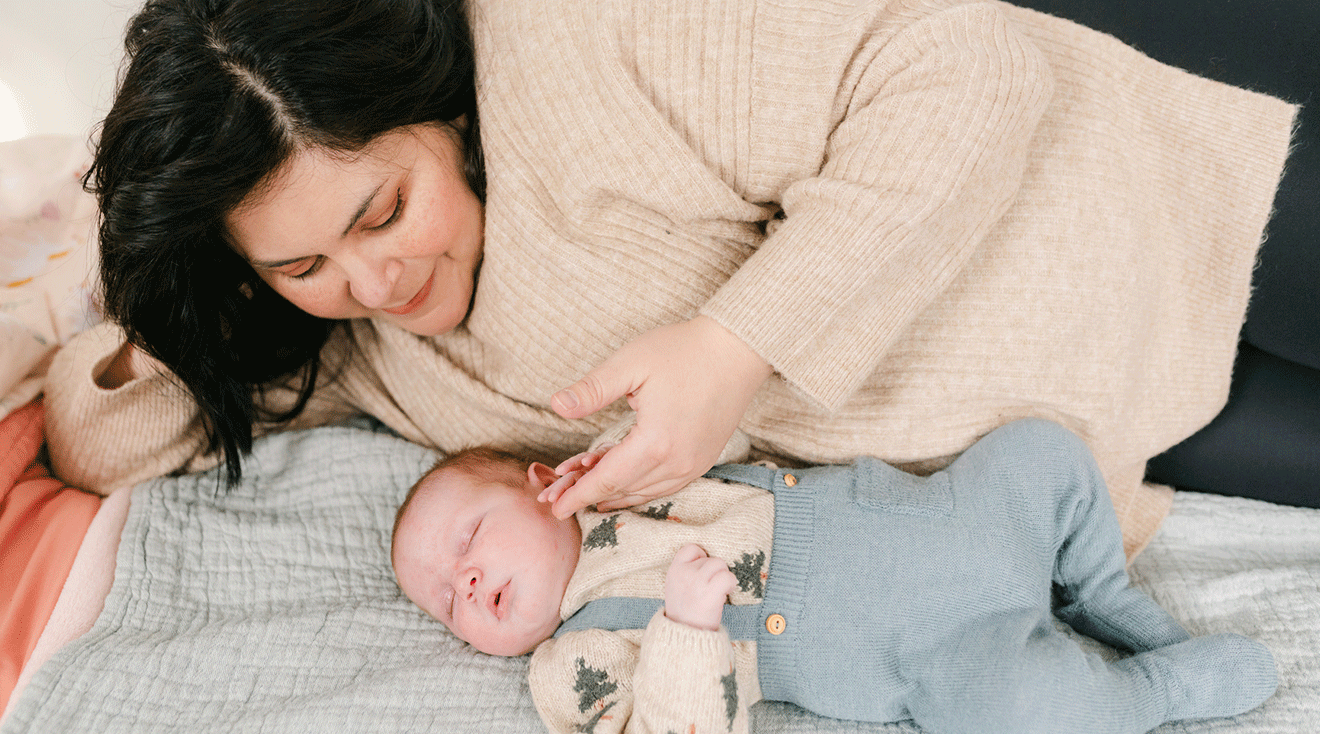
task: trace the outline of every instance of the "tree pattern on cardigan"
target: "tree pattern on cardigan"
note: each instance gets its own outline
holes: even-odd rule
[[[655,507],[648,506],[637,510],[637,514],[650,519],[663,520],[668,520],[672,519],[678,522],[677,518],[671,518],[669,514],[675,503],[671,501]]]
[[[589,532],[583,540],[583,549],[587,550],[618,546],[617,532],[619,515],[615,514],[608,517]]]
[[[730,672],[719,679],[723,689],[723,694],[726,706],[726,714],[728,721],[728,729],[731,733],[738,709],[738,700],[736,674],[734,670],[730,670]]]
[[[577,679],[573,690],[579,694],[579,710],[585,712],[618,689],[617,684],[610,680],[606,671],[590,667],[586,663],[585,658],[579,656],[576,661],[577,665]]]
[[[764,550],[758,550],[755,554],[748,552],[743,553],[740,559],[729,567],[735,576],[741,591],[748,592],[757,598],[764,598],[764,585],[767,575],[764,569],[766,555]]]

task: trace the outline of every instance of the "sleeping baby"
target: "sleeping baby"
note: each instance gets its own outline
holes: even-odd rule
[[[1145,732],[1169,720],[1233,716],[1262,704],[1276,689],[1274,658],[1262,644],[1232,633],[1193,637],[1147,595],[1129,585],[1118,524],[1103,480],[1085,443],[1057,424],[1033,419],[1011,423],[983,437],[943,471],[921,478],[865,457],[850,464],[786,470],[764,465],[723,464],[677,493],[628,510],[554,518],[549,504],[599,458],[602,448],[575,458],[563,478],[548,466],[481,448],[456,454],[437,465],[413,487],[396,517],[392,555],[399,586],[412,601],[477,649],[497,656],[530,653],[530,688],[540,716],[552,732],[746,732],[749,705],[761,699],[787,701],[828,717],[877,722],[912,720],[930,732]],[[1055,621],[1126,653],[1111,660],[1087,649]]]

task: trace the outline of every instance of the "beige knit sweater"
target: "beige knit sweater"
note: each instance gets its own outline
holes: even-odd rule
[[[447,450],[487,443],[558,456],[579,450],[617,414],[566,422],[548,408],[549,397],[651,326],[707,314],[745,340],[776,369],[741,423],[757,450],[816,463],[869,454],[908,469],[934,469],[1000,423],[1032,414],[1060,422],[1089,441],[1108,480],[1132,555],[1150,538],[1168,508],[1170,492],[1141,485],[1145,461],[1208,423],[1224,403],[1255,255],[1288,146],[1294,108],[1278,100],[1204,80],[1155,62],[1113,39],[1058,19],[995,2],[922,0],[862,3],[815,0],[476,0],[472,12],[489,183],[484,261],[470,318],[451,334],[425,339],[370,321],[354,322],[329,346],[328,359],[345,363],[338,382],[324,390],[304,422],[321,422],[355,409],[375,415],[408,438]],[[56,470],[69,482],[103,490],[182,466],[196,453],[201,439],[193,408],[165,378],[140,380],[113,391],[96,389],[91,376],[121,340],[112,327],[89,332],[59,354],[48,384],[49,430]]]

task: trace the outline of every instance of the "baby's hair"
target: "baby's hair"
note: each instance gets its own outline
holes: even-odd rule
[[[393,557],[393,546],[400,524],[417,492],[427,480],[444,470],[455,470],[477,480],[495,482],[499,481],[520,480],[531,460],[513,453],[487,447],[474,447],[461,450],[441,459],[420,477],[410,488],[396,512],[391,538],[391,557]]]

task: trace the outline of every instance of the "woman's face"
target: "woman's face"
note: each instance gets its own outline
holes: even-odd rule
[[[463,176],[463,154],[457,131],[440,125],[416,125],[396,129],[377,138],[360,153],[349,155],[316,148],[301,150],[264,185],[252,193],[227,219],[235,249],[250,262],[260,277],[294,305],[315,316],[332,319],[375,317],[420,335],[432,336],[450,331],[464,319],[469,309],[482,252],[483,208]]]

